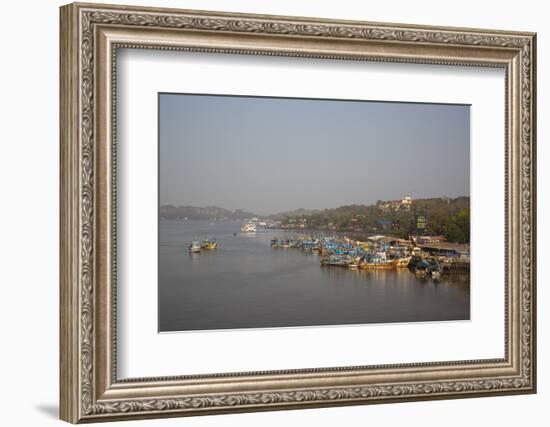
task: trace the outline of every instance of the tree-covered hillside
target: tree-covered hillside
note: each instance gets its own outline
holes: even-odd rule
[[[399,201],[395,202],[395,206],[390,206],[385,202],[380,202],[375,205],[349,205],[331,209],[327,209],[309,214],[295,215],[285,215],[280,222],[283,227],[293,227],[316,230],[349,231],[371,233],[381,233],[405,238],[412,234],[443,235],[448,241],[466,243],[470,241],[470,197],[460,197],[455,199],[443,198],[434,198],[413,200],[411,205],[400,205]]]

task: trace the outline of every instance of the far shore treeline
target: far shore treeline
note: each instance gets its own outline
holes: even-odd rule
[[[190,220],[210,220],[226,218],[227,219],[242,220],[254,217],[259,217],[255,214],[238,209],[236,210],[232,210],[221,208],[215,206],[203,207],[184,206],[164,205],[160,207],[159,215],[161,219],[182,219],[186,218]]]
[[[231,210],[215,207],[199,207],[166,205],[160,207],[160,219],[201,219],[205,220],[224,219],[243,220],[255,217],[275,223],[281,228],[326,231],[350,232],[356,234],[384,234],[406,239],[410,235],[441,235],[449,242],[470,243],[470,198],[465,196],[456,198],[444,197],[412,200],[408,203],[397,201],[384,202],[380,201],[373,205],[348,205],[335,208],[320,210],[298,209],[294,211],[265,216],[239,210]]]

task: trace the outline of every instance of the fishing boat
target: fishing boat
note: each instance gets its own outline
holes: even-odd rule
[[[432,278],[437,279],[440,277],[441,273],[441,267],[440,263],[436,260],[432,260],[430,264],[430,268],[429,270],[432,277]]]
[[[324,266],[332,266],[345,267],[347,268],[356,261],[352,257],[344,255],[329,255],[328,257],[324,257],[321,261],[321,265]]]
[[[367,255],[361,258],[358,267],[362,269],[393,269],[397,267],[398,260],[394,259],[387,259],[384,254],[377,254],[375,255]]]
[[[301,246],[304,251],[312,251],[314,246],[314,241],[310,239],[307,239],[302,241],[302,245]]]
[[[396,268],[404,268],[408,267],[409,264],[412,257],[413,256],[409,256],[407,257],[403,257],[397,258]]]
[[[351,261],[348,265],[349,268],[352,269],[358,269],[359,265],[360,258],[355,258],[355,259]]]
[[[302,243],[299,239],[291,238],[289,242],[289,247],[292,248],[298,248],[302,247]]]
[[[417,263],[414,269],[416,275],[423,277],[424,276],[431,276],[434,278],[439,278],[441,271],[441,264],[436,260],[423,259]]]
[[[249,223],[245,223],[241,228],[241,232],[250,233],[255,233],[256,231],[256,225],[252,222],[247,222]]]
[[[271,240],[271,247],[276,248],[288,248],[289,246],[289,240],[285,239],[278,239],[276,238]]]
[[[196,240],[194,240],[189,246],[189,252],[194,253],[199,252],[201,251],[201,247],[200,243]]]
[[[217,243],[215,239],[211,238],[209,239],[204,239],[201,243],[200,248],[206,250],[213,250],[217,249]]]

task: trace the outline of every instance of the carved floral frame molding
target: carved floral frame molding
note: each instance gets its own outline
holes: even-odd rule
[[[71,4],[61,8],[61,250],[61,379],[61,419],[73,422],[204,414],[245,411],[418,400],[534,392],[536,388],[535,291],[535,34],[527,33],[343,21],[85,4]],[[167,378],[148,378],[123,381],[116,379],[116,187],[114,178],[116,171],[116,50],[122,47],[325,58],[336,59],[501,67],[506,68],[506,213],[506,338],[504,359],[284,371]]]

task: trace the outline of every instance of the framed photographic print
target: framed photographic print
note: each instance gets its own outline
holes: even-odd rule
[[[61,7],[61,349],[60,353],[61,419],[74,423],[84,422],[527,393],[536,391],[536,331],[535,34],[527,33],[89,4],[73,4]]]

